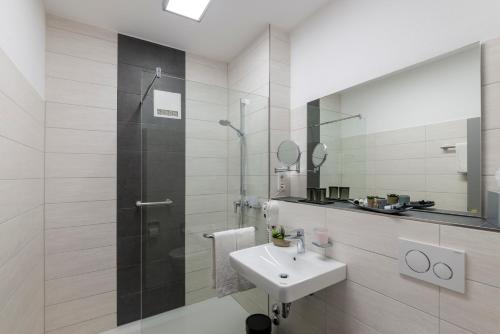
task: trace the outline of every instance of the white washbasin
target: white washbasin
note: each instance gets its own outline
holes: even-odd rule
[[[331,259],[311,251],[301,254],[297,254],[296,247],[279,248],[272,244],[266,244],[230,253],[230,262],[232,267],[244,277],[268,293],[278,301],[284,303],[289,303],[342,281],[346,279],[346,264]]]

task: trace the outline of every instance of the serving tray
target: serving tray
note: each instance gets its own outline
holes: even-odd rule
[[[406,206],[396,209],[390,209],[386,210],[386,209],[373,208],[357,204],[353,201],[349,201],[349,203],[350,203],[356,207],[361,209],[374,212],[388,214],[397,214],[402,213],[411,209],[413,208],[410,206]]]

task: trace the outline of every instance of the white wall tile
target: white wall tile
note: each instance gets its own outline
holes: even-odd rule
[[[445,321],[440,320],[440,334],[472,334],[472,333],[468,331],[458,327]]]
[[[227,190],[227,180],[226,176],[192,176],[190,177],[186,177],[186,195],[193,195],[216,194],[225,194]]]
[[[208,195],[194,195],[186,196],[186,214],[197,214],[209,212],[213,212],[226,211],[226,194],[210,194]]]

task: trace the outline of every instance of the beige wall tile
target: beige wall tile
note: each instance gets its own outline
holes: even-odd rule
[[[47,52],[46,55],[46,75],[50,77],[58,78],[102,85],[117,87],[117,65],[113,64],[104,63],[72,56],[57,53]]]
[[[485,86],[482,87],[483,109],[482,118],[482,129],[485,130],[496,129],[500,128],[500,82],[496,83]]]
[[[85,83],[81,82],[50,77],[47,77],[46,84],[46,98],[48,102],[54,102],[100,108],[115,109],[117,108],[116,87]]]
[[[45,157],[45,166],[46,170],[45,174],[47,178],[64,177],[107,177],[116,178],[116,172],[117,156],[113,154],[78,154],[56,153],[47,153]]]
[[[500,81],[500,63],[498,60],[500,56],[500,37],[484,42],[482,51],[483,59],[482,63],[483,69],[482,81],[484,85]]]
[[[456,326],[445,321],[440,320],[440,334],[472,334],[472,333]]]
[[[46,18],[46,25],[49,27],[55,28],[72,32],[97,38],[102,39],[115,43],[117,43],[117,33],[100,28],[69,20],[56,16],[49,14]]]
[[[20,251],[37,236],[43,233],[43,206],[40,206],[21,214],[12,219],[0,224],[0,268],[10,260],[18,256]]]
[[[380,334],[379,332],[372,328],[364,324],[355,318],[335,308],[328,305],[327,308],[327,333],[344,334]]]
[[[99,317],[103,315],[116,313],[116,292],[110,292],[108,293],[102,294],[81,299],[64,303],[53,305],[46,307],[46,320],[45,327],[46,331],[52,330],[90,320]]]
[[[350,281],[346,281],[328,289],[328,303],[332,306],[337,308],[354,317],[365,324],[382,333],[392,334],[411,333],[420,333],[435,334],[439,333],[439,323],[438,319],[428,314],[408,306]]]
[[[50,52],[64,54],[88,59],[105,63],[116,64],[117,62],[117,44],[100,38],[97,38],[82,34],[56,28],[47,27],[46,50]]]
[[[45,305],[50,305],[57,304],[113,291],[116,291],[116,268],[99,271],[47,281],[45,283]]]
[[[400,275],[398,260],[360,249],[342,244],[337,242],[332,249],[327,251],[327,255],[332,257],[341,262],[348,264],[347,279],[369,288],[401,302],[435,316],[439,315],[439,291],[438,287]]]
[[[500,263],[500,234],[484,231],[441,225],[441,237],[440,242],[441,246],[453,248],[466,251],[466,262],[467,268],[466,272],[467,278],[479,282],[495,286],[500,288],[500,268],[498,264]]]
[[[500,289],[471,281],[466,281],[466,291],[465,295],[453,292],[445,289],[441,289],[440,300],[441,305],[440,312],[441,319],[449,322],[476,333],[497,333],[500,326],[500,306],[498,301],[500,300]]]
[[[338,241],[342,243],[373,252],[396,258],[398,257],[398,237],[406,238],[434,244],[439,244],[439,225],[412,221],[403,220],[398,218],[330,209],[326,209],[326,215],[327,227],[333,241]]]
[[[107,200],[112,200],[116,199],[116,178],[51,178],[46,180],[46,190],[45,195],[46,199],[46,203],[73,202],[84,201]]]
[[[45,237],[45,252],[47,255],[73,251],[89,249],[113,245],[116,245],[116,223],[108,223],[106,224],[101,224],[82,226],[61,228],[46,230]]]
[[[99,333],[115,328],[117,323],[117,313],[112,314],[82,322],[77,324],[68,326],[58,329],[51,331],[45,333],[49,334],[92,334]]]
[[[20,72],[7,55],[0,49],[0,73],[3,73],[0,77],[0,92],[7,96],[19,106],[27,113],[31,115],[34,119],[43,124],[45,104],[42,98]]]
[[[48,128],[46,135],[46,151],[50,153],[84,153],[107,154],[116,154],[116,133],[114,132],[91,131],[53,128]]]
[[[226,225],[226,212],[210,212],[212,213],[191,214],[185,216],[185,227],[187,233],[200,233],[207,230],[216,230],[224,228]]]
[[[15,103],[6,95],[0,92],[0,135],[8,138],[41,151],[43,151],[43,136],[44,132],[42,123],[35,119]]]
[[[497,154],[500,141],[500,129],[495,129],[491,130],[483,131],[483,175],[495,175],[495,173],[500,167],[500,155]]]
[[[211,194],[209,195],[196,195],[186,196],[186,214],[198,214],[202,213],[211,212],[226,211],[226,194]]]
[[[17,301],[10,301],[15,298],[16,291],[22,287],[26,280],[28,280],[33,270],[43,262],[43,238],[41,233],[38,233],[35,237],[20,250],[16,256],[11,259],[0,268],[0,310],[5,309],[10,302],[15,302]]]
[[[12,179],[35,178],[43,178],[44,158],[43,152],[8,139],[4,137],[0,137],[0,156],[9,158],[0,160],[0,174],[2,179]]]
[[[3,222],[36,207],[37,207],[43,203],[43,180],[39,179],[20,179],[18,180],[0,180],[0,222]]]
[[[76,251],[57,254],[47,255],[45,262],[45,279],[49,280],[82,274],[102,270],[113,268],[116,266],[116,245],[113,246]]]
[[[53,204],[47,203],[45,207],[45,229],[98,224],[116,222],[116,200],[109,200],[107,201],[76,202],[74,203],[55,203]]]
[[[114,109],[108,109],[92,107],[88,107],[61,103],[47,102],[46,115],[46,126],[51,127],[71,129],[90,130],[96,130],[116,132],[117,130],[117,111]]]

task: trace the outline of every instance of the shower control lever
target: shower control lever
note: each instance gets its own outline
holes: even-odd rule
[[[159,202],[147,202],[137,201],[136,204],[137,207],[149,207],[164,206],[168,206],[174,203],[173,202],[173,201],[167,198],[165,201]]]

